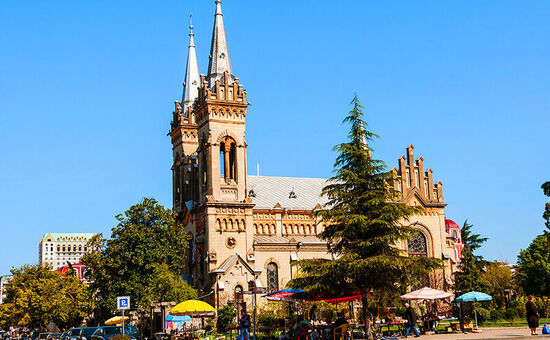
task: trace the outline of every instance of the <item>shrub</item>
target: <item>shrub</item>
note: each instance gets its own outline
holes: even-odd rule
[[[489,310],[486,309],[481,307],[479,307],[475,309],[475,311],[477,314],[477,319],[479,324],[483,324],[488,320],[490,319],[490,314]]]
[[[276,315],[269,313],[262,313],[262,314],[258,316],[258,318],[257,323],[262,326],[267,327],[273,326],[277,326],[277,322],[278,318],[277,319]]]
[[[218,313],[218,331],[224,333],[222,332],[226,332],[228,328],[234,320],[237,314],[235,310],[232,306],[228,305],[226,305],[220,309]]]
[[[491,311],[490,309],[490,320],[495,321],[499,320],[504,318],[504,311],[496,309],[492,309]]]
[[[510,307],[508,308],[515,309],[517,312],[517,317],[525,317],[526,312],[525,309],[526,300],[522,298],[521,299],[517,299],[510,302]]]
[[[518,310],[514,308],[507,308],[505,312],[505,318],[510,320],[518,318],[520,314]]]

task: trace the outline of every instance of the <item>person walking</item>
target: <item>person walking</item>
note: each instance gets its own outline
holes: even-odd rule
[[[531,335],[537,335],[536,331],[538,326],[539,326],[539,316],[538,311],[533,302],[533,297],[531,294],[528,298],[528,302],[526,304],[526,316],[528,324],[529,329],[530,327]]]
[[[240,340],[248,340],[249,336],[249,332],[248,329],[249,329],[251,325],[250,316],[247,314],[245,309],[243,308],[241,312],[241,318],[239,319],[240,333]]]
[[[404,305],[406,309],[404,314],[403,316],[407,321],[406,325],[405,326],[405,332],[404,337],[407,338],[409,333],[411,329],[415,332],[415,337],[419,337],[421,335],[416,327],[417,317],[415,312],[413,308],[407,303],[404,304]]]

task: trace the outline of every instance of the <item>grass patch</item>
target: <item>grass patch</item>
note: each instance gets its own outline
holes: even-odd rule
[[[504,319],[495,321],[487,321],[482,325],[479,326],[488,327],[527,327],[527,322],[525,318],[517,318],[519,319],[509,320]],[[550,318],[542,318],[538,321],[541,326],[545,324],[550,324]]]

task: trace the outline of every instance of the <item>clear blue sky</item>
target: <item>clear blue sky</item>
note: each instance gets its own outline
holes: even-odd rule
[[[328,177],[335,156],[330,147],[342,141],[348,129],[340,124],[354,93],[359,93],[371,129],[382,137],[375,143],[376,155],[392,168],[410,143],[444,184],[447,216],[461,225],[466,218],[489,240],[480,252],[488,258],[515,262],[517,253],[545,228],[541,216],[545,199],[539,185],[550,179],[549,134],[550,128],[550,1],[285,1],[225,0],[223,9],[233,70],[247,90],[250,103],[247,130],[249,173],[255,173],[255,164],[260,163],[262,175]],[[108,232],[115,224],[114,216],[145,196],[153,197],[171,207],[171,145],[167,134],[174,100],[180,100],[188,40],[188,12],[193,12],[200,71],[206,72],[214,9],[213,0],[143,1],[0,1],[0,220],[2,243],[0,250],[0,275],[14,266],[38,262],[38,243],[44,232]]]

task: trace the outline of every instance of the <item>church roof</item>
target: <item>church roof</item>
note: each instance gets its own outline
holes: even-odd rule
[[[247,176],[247,183],[250,198],[256,204],[255,209],[269,209],[273,208],[278,204],[283,208],[295,210],[313,210],[318,203],[322,206],[328,201],[327,197],[321,196],[321,192],[326,183],[327,179],[317,178],[274,177],[262,176]],[[250,195],[250,191],[252,191],[253,195]]]

